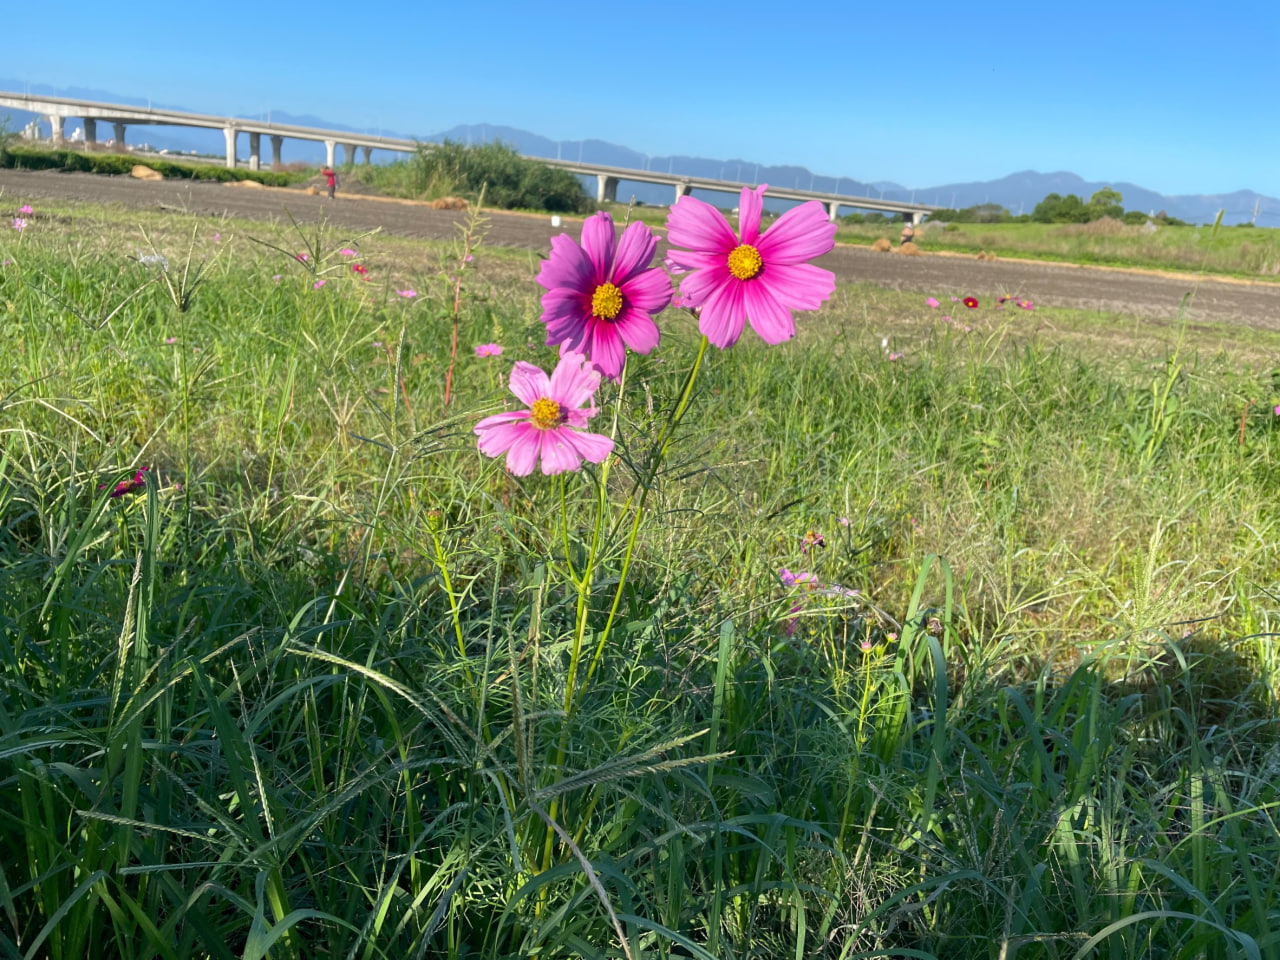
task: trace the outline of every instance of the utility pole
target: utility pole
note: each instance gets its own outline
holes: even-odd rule
[[[1256,226],[1257,219],[1259,214],[1259,210],[1260,198],[1256,198],[1253,213],[1251,221],[1251,225]]]

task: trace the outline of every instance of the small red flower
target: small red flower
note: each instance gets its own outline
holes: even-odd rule
[[[130,493],[135,492],[145,487],[145,476],[150,467],[145,466],[136,472],[134,478],[120,481],[114,488],[109,496],[113,498],[118,498]],[[106,489],[106,484],[100,484],[98,489]]]
[[[977,308],[980,302],[975,298],[970,296],[963,299],[963,303],[967,308],[972,309]]]
[[[358,263],[352,265],[352,271],[362,276],[368,273],[368,269],[365,265]]]

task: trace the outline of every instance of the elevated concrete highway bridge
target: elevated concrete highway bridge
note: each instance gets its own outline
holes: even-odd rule
[[[358,148],[367,164],[373,149],[409,154],[417,152],[419,141],[284,124],[239,117],[224,117],[180,111],[0,91],[0,107],[27,111],[44,117],[49,124],[54,145],[64,143],[67,118],[83,119],[86,146],[93,150],[98,144],[98,122],[112,124],[115,145],[123,150],[128,126],[153,125],[222,129],[225,138],[227,167],[235,168],[238,161],[238,139],[241,132],[248,135],[248,169],[260,170],[262,136],[270,138],[273,166],[281,166],[284,138],[324,143],[328,165],[335,166],[337,146],[342,146],[345,164],[356,164]],[[695,189],[738,195],[742,182],[639,170],[573,161],[532,157],[540,162],[583,176],[597,178],[597,202],[615,201],[620,180],[672,186],[674,203]],[[873,198],[770,186],[765,195],[780,199],[821,202],[834,221],[842,207],[870,210],[898,215],[913,223],[921,222],[934,206]]]

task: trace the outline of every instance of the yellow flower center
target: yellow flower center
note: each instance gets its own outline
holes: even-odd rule
[[[763,268],[763,260],[755,247],[748,244],[740,244],[728,255],[728,267],[733,276],[741,280],[749,280],[757,276]]]
[[[615,319],[621,311],[623,306],[623,297],[619,288],[609,282],[605,282],[596,288],[592,297],[592,315],[598,318],[609,320]]]
[[[560,404],[549,398],[543,397],[534,402],[531,409],[531,421],[535,427],[544,430],[550,429],[559,425],[561,421],[561,409]]]

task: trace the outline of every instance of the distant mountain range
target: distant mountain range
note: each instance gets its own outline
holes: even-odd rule
[[[913,189],[888,181],[863,182],[853,178],[817,174],[800,165],[764,165],[738,158],[724,160],[680,155],[652,157],[622,145],[599,140],[556,141],[515,127],[475,123],[417,138],[427,142],[449,139],[470,143],[500,140],[529,156],[574,159],[638,170],[650,170],[750,183],[762,183],[954,207],[996,202],[1016,214],[1029,211],[1049,193],[1075,194],[1087,200],[1092,193],[1107,185],[1123,193],[1125,208],[1166,213],[1194,223],[1211,223],[1222,209],[1226,224],[1257,219],[1258,226],[1280,226],[1280,200],[1247,190],[1224,194],[1167,196],[1128,182],[1087,181],[1072,172],[1042,173],[1024,170],[993,181],[954,183]],[[221,131],[190,128],[138,126],[130,130],[130,142],[178,152],[221,153],[225,149]],[[94,89],[30,85],[31,93],[142,106],[149,101]],[[316,117],[272,111],[271,119],[283,123],[412,139],[412,134],[373,128],[357,128]],[[622,181],[618,195],[651,204],[669,204],[672,188],[635,181]],[[285,161],[322,162],[325,156],[322,144],[286,140]],[[9,111],[10,130],[23,127],[35,116],[21,111]],[[20,81],[0,77],[0,89],[19,91],[28,87]],[[726,194],[708,193],[706,199],[726,205]],[[397,156],[375,151],[375,162]]]

